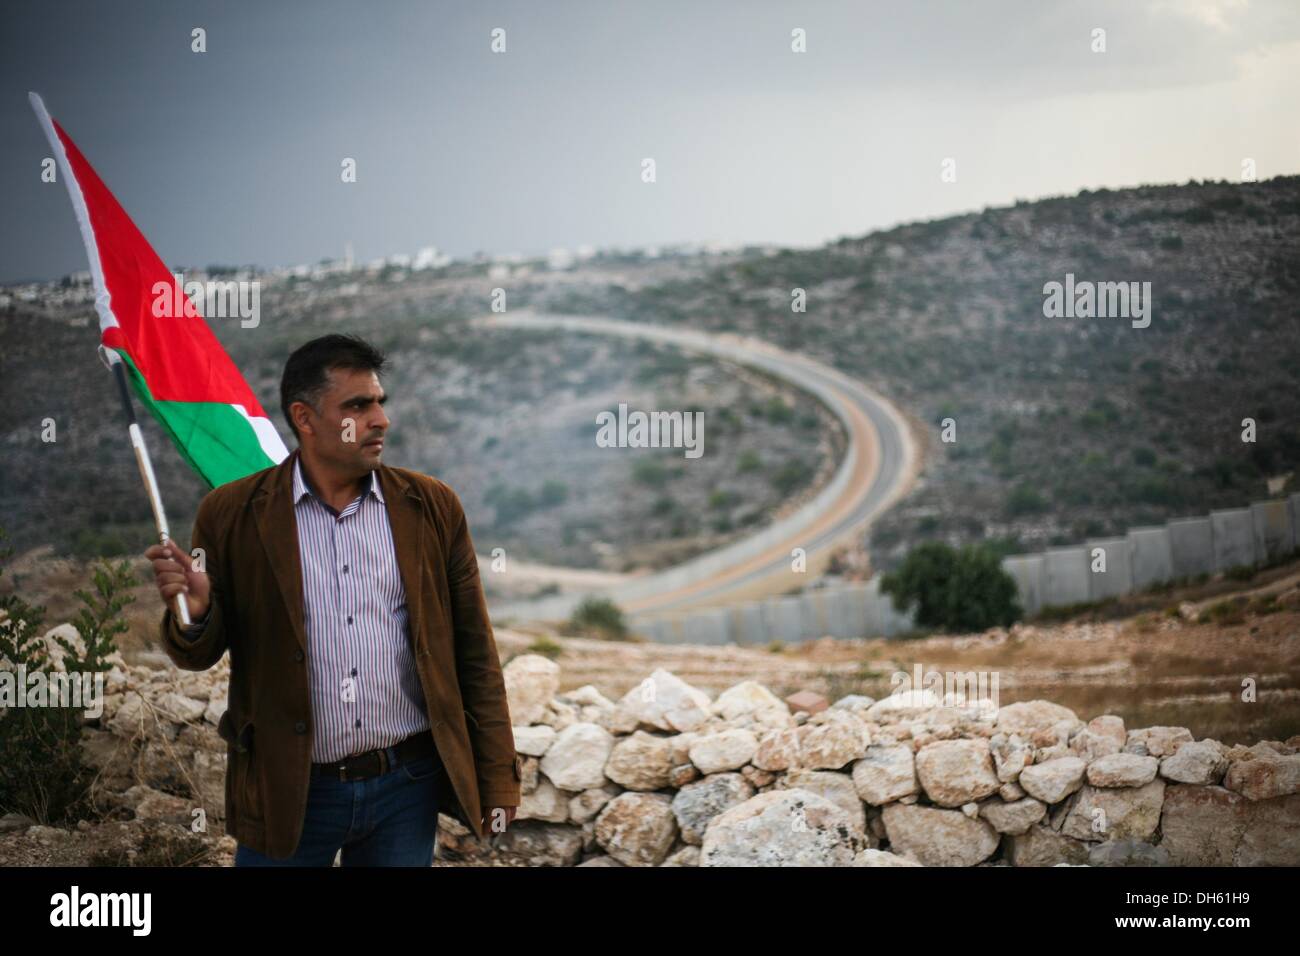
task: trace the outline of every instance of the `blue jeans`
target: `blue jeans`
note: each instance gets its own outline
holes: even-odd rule
[[[287,859],[273,859],[242,844],[237,847],[234,866],[332,866],[337,852],[342,849],[341,866],[431,866],[436,838],[438,811],[437,790],[438,776],[447,772],[439,756],[435,754],[391,766],[397,759],[393,748],[387,748],[391,767],[386,773],[358,781],[343,781],[325,774],[312,774],[302,835],[295,853]]]

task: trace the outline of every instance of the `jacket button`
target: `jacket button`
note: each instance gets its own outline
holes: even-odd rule
[[[303,650],[299,649],[295,651],[294,657],[295,661],[301,662],[304,658]]]
[[[301,734],[306,732],[306,723],[303,721],[298,721],[295,725],[295,731],[300,734]]]

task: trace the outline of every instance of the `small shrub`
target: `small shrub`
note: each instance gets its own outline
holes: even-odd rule
[[[87,702],[83,699],[81,706],[22,706],[0,713],[0,813],[18,812],[47,825],[58,825],[93,815],[88,792],[94,774],[82,760],[81,735]],[[17,593],[0,596],[0,659],[9,662],[14,671],[24,668],[29,678],[35,673],[90,673],[108,670],[107,658],[116,648],[116,636],[128,629],[121,612],[135,598],[126,593],[136,579],[125,560],[113,566],[101,561],[94,571],[94,594],[79,589],[74,593],[84,605],[74,620],[82,648],[57,634],[53,639],[63,652],[62,666],[54,664],[42,634],[45,609],[27,604]],[[13,550],[0,550],[0,575]]]
[[[553,660],[559,657],[564,650],[560,644],[548,637],[539,637],[530,644],[527,649],[527,653],[537,654]]]
[[[611,640],[624,640],[629,636],[622,611],[614,602],[605,598],[587,597],[575,609],[568,623],[568,628],[571,633]]]

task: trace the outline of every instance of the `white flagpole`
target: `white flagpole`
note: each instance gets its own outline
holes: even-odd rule
[[[160,543],[165,544],[170,539],[169,528],[159,490],[143,434],[136,419],[126,377],[125,365],[119,355],[101,344],[98,348],[101,360],[115,375],[128,425],[129,436],[136,456],[138,466],[151,504]],[[185,593],[179,593],[174,597],[175,611],[182,625],[191,624]]]

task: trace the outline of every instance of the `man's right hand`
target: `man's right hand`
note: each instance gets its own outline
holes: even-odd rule
[[[206,572],[194,570],[192,557],[176,546],[175,542],[169,539],[165,544],[156,544],[149,547],[143,554],[152,561],[159,593],[165,605],[172,606],[175,594],[185,593],[191,621],[195,621],[207,612],[210,601],[210,583]]]

